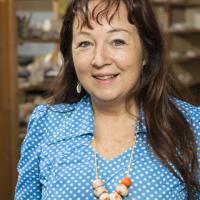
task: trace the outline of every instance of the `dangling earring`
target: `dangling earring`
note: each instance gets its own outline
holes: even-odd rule
[[[146,66],[146,60],[143,60],[142,65],[143,67]]]
[[[142,70],[144,70],[148,69],[145,59],[142,64]]]
[[[81,88],[82,90],[80,82],[78,82],[76,88],[77,93],[80,94],[81,92]]]

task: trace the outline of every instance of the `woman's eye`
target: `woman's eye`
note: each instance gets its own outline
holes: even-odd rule
[[[124,40],[120,39],[115,39],[117,40],[113,40],[112,43],[114,46],[119,46],[127,44],[126,43]]]
[[[88,41],[85,41],[78,43],[78,47],[83,48],[85,48],[91,45],[92,44]]]

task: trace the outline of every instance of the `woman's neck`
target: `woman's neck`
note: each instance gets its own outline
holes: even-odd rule
[[[132,132],[134,132],[136,122],[136,118],[138,110],[137,106],[134,102],[130,102],[129,105],[130,105],[128,111],[125,103],[117,104],[114,103],[110,104],[99,102],[92,101],[93,108],[94,114],[95,135],[95,137],[99,138],[99,139],[103,137],[106,138],[118,138],[126,136]]]
[[[133,100],[127,104],[129,105],[128,107],[125,101],[119,102],[121,101],[114,101],[110,102],[95,100],[92,99],[92,104],[95,117],[101,117],[99,116],[106,118],[115,119],[120,117],[124,118],[122,117],[129,115],[136,116],[138,109],[136,104],[134,100]]]
[[[106,159],[110,159],[120,154],[127,149],[132,146],[134,138],[134,134],[136,126],[136,118],[138,110],[134,102],[130,103],[129,111],[126,108],[126,103],[119,104],[111,103],[113,104],[102,103],[100,104],[93,101],[94,119],[94,125],[95,127],[94,132],[94,136],[97,147],[98,152]]]

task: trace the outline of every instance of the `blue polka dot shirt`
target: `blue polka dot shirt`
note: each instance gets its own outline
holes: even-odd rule
[[[96,200],[91,185],[91,180],[95,179],[94,151],[91,145],[94,129],[92,104],[89,97],[85,96],[78,103],[70,104],[60,104],[51,106],[47,105],[40,105],[35,109],[30,118],[28,128],[28,132],[23,142],[21,150],[21,156],[18,165],[18,171],[19,175],[15,193],[15,200]],[[185,200],[187,195],[183,187],[178,180],[156,157],[147,145],[147,131],[144,123],[140,124],[137,122],[136,132],[137,136],[137,141],[133,157],[133,163],[130,177],[132,181],[132,185],[129,189],[129,195],[123,199],[138,200]],[[116,186],[126,173],[131,153],[131,148],[130,148],[118,156],[108,161],[104,159],[101,155],[97,153],[97,157],[99,168],[99,176],[103,181],[108,192],[114,191]],[[176,103],[186,117],[192,128],[195,135],[198,148],[198,158],[200,163],[200,108],[176,99]],[[200,200],[200,195],[197,193],[197,199]]]

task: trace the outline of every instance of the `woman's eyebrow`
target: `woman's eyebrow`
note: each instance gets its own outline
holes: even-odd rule
[[[88,36],[91,35],[89,32],[81,31],[76,34],[78,35],[84,35]]]
[[[129,30],[121,28],[115,28],[113,29],[108,31],[108,33],[121,32],[125,32],[129,34],[132,34]]]
[[[106,32],[109,33],[121,32],[125,32],[129,34],[132,34],[129,30],[121,28],[116,28],[112,29]],[[78,35],[84,35],[88,36],[92,35],[88,32],[84,31],[81,31],[76,34]]]

